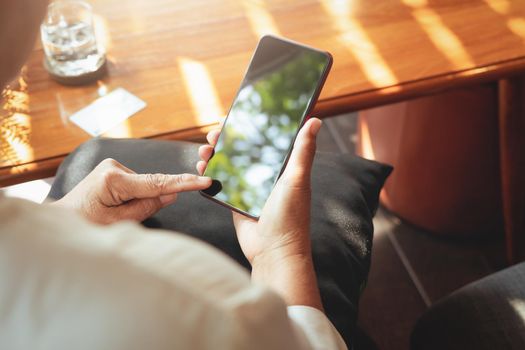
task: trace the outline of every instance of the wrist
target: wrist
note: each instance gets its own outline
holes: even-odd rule
[[[305,271],[313,270],[313,260],[310,254],[296,253],[298,254],[290,255],[275,254],[260,256],[253,260],[251,273],[252,281],[272,287],[286,283],[298,273],[304,275]]]
[[[317,283],[312,256],[310,250],[292,252],[274,251],[259,255],[253,259],[252,266],[252,282],[263,285],[277,292],[284,300],[289,305],[304,305],[313,307],[323,311],[323,308]]]
[[[311,250],[309,247],[288,248],[279,248],[266,251],[255,256],[250,262],[252,266],[252,270],[255,270],[263,272],[267,270],[270,272],[275,269],[279,269],[283,266],[287,266],[290,267],[298,265],[302,265],[306,262],[312,261]]]

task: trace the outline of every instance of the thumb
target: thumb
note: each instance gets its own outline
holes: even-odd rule
[[[309,184],[311,171],[316,149],[316,137],[323,123],[317,118],[310,118],[303,126],[299,132],[294,143],[293,149],[283,175],[285,177],[292,181],[295,185]]]

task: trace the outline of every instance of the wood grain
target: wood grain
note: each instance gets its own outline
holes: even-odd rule
[[[69,116],[105,92],[117,87],[124,87],[147,102],[148,107],[105,135],[111,137],[145,137],[200,138],[205,128],[217,123],[228,110],[258,38],[265,32],[281,35],[331,52],[334,57],[334,65],[315,112],[325,116],[411,98],[458,86],[493,80],[525,70],[525,0],[506,1],[450,0],[415,1],[359,0],[348,1],[316,0],[263,1],[203,0],[160,0],[142,1],[92,0],[93,6],[107,47],[109,63],[109,74],[97,83],[79,87],[65,87],[51,80],[42,65],[43,53],[39,44],[34,50],[19,81],[11,89],[27,100],[27,105],[6,107],[5,96],[0,117],[0,155],[0,184],[20,182],[44,174],[52,174],[60,160],[90,136],[67,120]],[[23,166],[26,171],[15,171]]]

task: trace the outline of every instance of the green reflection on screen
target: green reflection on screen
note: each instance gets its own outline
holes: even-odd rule
[[[208,164],[205,174],[221,182],[222,190],[214,197],[254,216],[259,216],[266,201],[280,172],[295,134],[304,117],[306,110],[329,60],[326,54],[288,43],[272,37],[264,37],[257,49],[236,99],[230,111],[215,150],[215,154]]]

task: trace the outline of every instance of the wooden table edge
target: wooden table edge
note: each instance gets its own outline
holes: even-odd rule
[[[384,105],[438,93],[446,90],[484,83],[493,82],[525,72],[525,56],[513,59],[499,62],[486,66],[473,68],[429,77],[405,82],[399,85],[395,85],[388,87],[368,90],[363,92],[341,96],[334,98],[319,100],[313,113],[322,118]]]
[[[7,166],[0,168],[0,187],[3,187],[25,182],[54,176],[59,166],[68,154],[62,154],[54,157],[47,158],[14,166]],[[205,135],[218,124],[216,123],[208,125],[161,134],[149,137],[145,137],[145,139],[166,140],[179,140],[199,142],[205,142]]]
[[[319,100],[312,114],[322,118],[379,106],[437,93],[449,89],[491,82],[525,72],[525,56],[514,59],[495,63],[487,66],[474,68],[411,81],[388,87],[368,90],[363,92]],[[14,166],[8,166],[0,168],[0,187],[12,185],[23,182],[54,176],[58,167],[67,154],[63,154],[53,157]],[[146,138],[153,139],[176,140],[204,141],[204,136],[215,124],[161,134]]]

